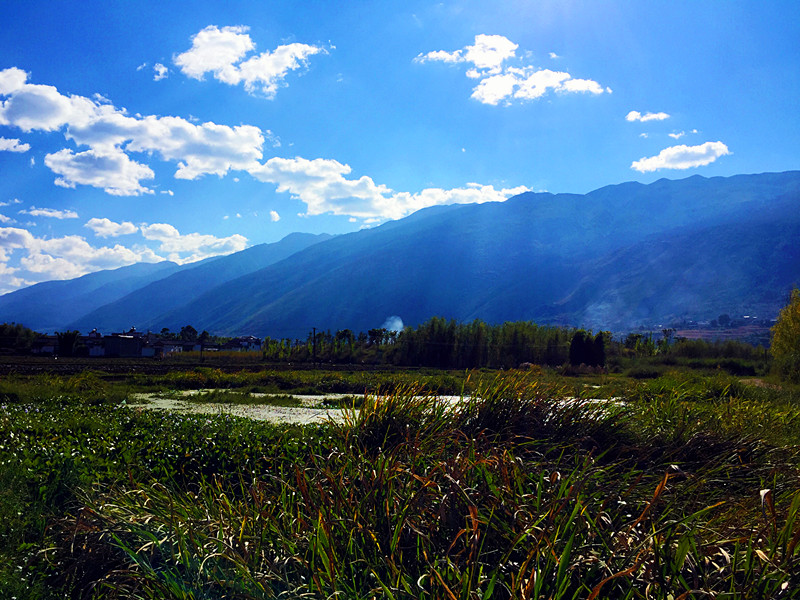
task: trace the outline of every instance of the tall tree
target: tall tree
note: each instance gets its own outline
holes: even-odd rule
[[[772,337],[770,351],[774,359],[773,368],[780,378],[795,383],[800,383],[800,291],[796,288],[792,290],[789,302],[780,312],[778,319],[772,329]]]
[[[181,341],[186,341],[191,342],[197,340],[198,334],[197,330],[191,325],[187,325],[182,327],[179,335]]]
[[[604,367],[606,360],[606,344],[604,332],[598,332],[594,338],[592,345],[592,364],[595,366]]]
[[[583,329],[574,332],[570,343],[569,352],[569,361],[571,365],[592,364],[591,347],[593,344],[591,336]]]
[[[61,332],[55,332],[58,340],[58,353],[60,356],[69,357],[73,356],[79,340],[80,332],[76,330]]]

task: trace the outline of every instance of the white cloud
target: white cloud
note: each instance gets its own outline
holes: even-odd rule
[[[277,222],[280,220],[280,216],[278,212],[271,209],[270,214],[270,218],[272,222]]]
[[[472,98],[486,104],[496,105],[502,102],[507,105],[513,100],[531,100],[539,98],[551,91],[558,93],[588,93],[596,95],[611,92],[610,88],[605,88],[595,81],[588,79],[576,79],[566,72],[558,72],[547,69],[538,69],[532,66],[517,67],[506,65],[506,61],[517,59],[516,52],[518,45],[501,35],[481,35],[475,36],[475,44],[453,52],[435,51],[418,55],[414,60],[418,63],[434,62],[459,63],[468,63],[474,66],[466,71],[467,78],[479,80],[473,89]],[[551,58],[557,58],[555,54],[551,52]]]
[[[182,235],[174,226],[164,223],[155,223],[150,225],[145,224],[141,225],[140,230],[145,239],[156,241],[160,243],[159,251],[166,253],[169,260],[182,264],[192,262],[213,256],[228,254],[242,250],[247,246],[247,238],[238,234],[223,238],[196,233]]]
[[[434,51],[417,56],[415,61],[421,63],[436,61],[452,63],[472,63],[477,69],[486,70],[494,73],[499,72],[504,61],[515,56],[518,45],[512,42],[502,35],[490,35],[480,34],[475,36],[475,44],[453,52],[439,51]]]
[[[676,169],[680,170],[707,165],[715,161],[720,157],[731,153],[723,142],[709,142],[696,146],[681,145],[665,148],[656,156],[641,159],[632,163],[631,168],[643,173],[655,171],[661,169]]]
[[[666,119],[671,118],[669,114],[662,112],[654,113],[650,112],[643,114],[637,111],[632,110],[625,117],[627,121],[632,122],[638,121],[642,122],[666,120]]]
[[[164,79],[168,77],[169,70],[166,66],[160,63],[155,63],[153,68],[154,70],[154,81],[159,81]]]
[[[28,76],[26,72],[16,67],[12,67],[0,71],[0,95],[9,95],[22,89],[26,84],[27,78]]]
[[[197,79],[202,79],[206,72],[212,72],[215,78],[232,84],[238,81],[233,64],[238,62],[249,52],[254,49],[255,45],[247,33],[249,28],[242,26],[217,28],[216,26],[209,26],[192,36],[192,49],[174,57],[174,62],[185,75]]]
[[[136,195],[152,192],[140,182],[154,177],[151,168],[130,159],[128,153],[158,154],[164,160],[177,162],[176,178],[193,179],[206,174],[224,175],[231,169],[243,170],[254,161],[261,159],[264,136],[259,128],[247,125],[230,127],[209,122],[197,125],[179,117],[129,116],[123,110],[79,96],[64,96],[51,86],[28,84],[26,72],[14,68],[0,71],[0,94],[9,97],[0,103],[0,125],[14,126],[24,130],[54,131],[64,128],[66,137],[79,145],[88,146],[89,150],[76,153],[68,149],[49,155],[45,162],[60,178],[55,181],[59,186],[72,187],[79,184],[102,188],[113,195]]]
[[[554,52],[550,52],[549,54],[549,58],[553,59],[557,59],[561,57]]]
[[[649,134],[645,132],[639,134],[639,137],[646,139],[649,137]]]
[[[436,188],[425,189],[418,193],[396,192],[366,176],[355,179],[345,178],[351,171],[350,166],[331,159],[307,160],[299,157],[294,159],[274,158],[251,170],[251,174],[259,180],[276,184],[278,192],[287,192],[307,205],[306,215],[312,216],[327,213],[375,220],[400,218],[424,207],[442,204],[501,201],[511,196],[528,190],[524,185],[509,189],[496,190],[493,186],[470,184],[464,188],[447,190]]]
[[[265,52],[242,63],[239,68],[241,79],[244,83],[245,90],[251,93],[260,92],[268,98],[273,98],[281,85],[285,85],[284,80],[289,71],[305,68],[308,63],[308,57],[325,51],[323,48],[300,43],[293,43],[286,45],[278,46],[272,53]]]
[[[83,128],[71,126],[68,135],[77,143],[100,149],[110,149],[123,146],[126,152],[158,153],[164,160],[179,162],[175,177],[181,179],[194,179],[206,174],[224,175],[231,169],[243,170],[252,162],[261,158],[264,137],[258,127],[247,125],[231,127],[208,122],[197,125],[178,117],[167,116],[163,117],[150,116],[131,118],[119,113],[104,116]]]
[[[13,198],[15,199],[5,202],[0,202],[0,207],[10,206],[11,205],[20,204],[21,202],[22,201],[17,198]]]
[[[24,229],[0,226],[0,270],[15,277],[16,281],[11,285],[11,289],[39,281],[74,278],[93,271],[118,267],[139,262],[157,262],[163,259],[148,248],[129,248],[119,245],[111,247],[93,247],[81,236],[67,236],[59,238],[39,238]],[[25,255],[20,258],[18,267],[11,267],[7,264],[11,254],[21,250]]]
[[[471,97],[485,104],[496,105],[502,100],[514,95],[514,89],[517,84],[517,79],[515,75],[510,73],[504,73],[490,76],[482,79],[474,89]]]
[[[260,181],[275,183],[279,192],[287,192],[306,203],[308,215],[316,215],[330,212],[334,214],[345,214],[364,217],[383,213],[391,210],[390,190],[384,186],[375,184],[371,178],[365,176],[355,180],[344,178],[352,171],[349,166],[330,159],[318,159],[310,160],[298,157],[291,159],[275,157],[251,169],[251,174]]]
[[[5,223],[5,224],[13,222],[14,220],[7,216],[0,213],[0,223]]]
[[[78,218],[78,214],[74,211],[70,210],[60,210],[48,208],[38,208],[32,206],[28,209],[19,210],[19,213],[33,216],[55,218],[60,220],[67,219]]]
[[[255,49],[255,45],[247,32],[249,28],[241,26],[219,28],[213,25],[205,28],[192,37],[192,45],[191,49],[175,57],[174,61],[184,74],[195,79],[202,79],[206,73],[212,73],[215,79],[230,85],[243,84],[248,93],[260,93],[269,98],[274,98],[279,87],[286,85],[284,81],[289,72],[306,67],[310,56],[327,51],[322,47],[299,43],[293,43],[279,46],[272,52],[267,51],[243,60],[248,53]]]
[[[0,104],[0,125],[14,126],[26,132],[33,130],[54,131],[69,123],[85,123],[99,105],[90,99],[79,96],[63,96],[54,86],[26,84],[27,73],[17,68],[10,68],[0,71],[0,96],[10,96]]]
[[[262,146],[272,136],[249,124],[231,127],[210,122],[197,124],[178,117],[129,115],[125,111],[81,97],[61,95],[54,87],[27,84],[27,74],[17,68],[0,71],[0,93],[10,97],[0,105],[0,118],[7,125],[44,131],[63,129],[66,137],[85,149],[65,149],[46,155],[45,164],[57,175],[56,184],[65,187],[87,185],[103,189],[111,195],[126,196],[156,193],[142,183],[155,177],[149,166],[131,158],[133,153],[148,157],[156,156],[177,163],[176,179],[194,179],[207,174],[226,175],[230,170],[246,171],[258,180],[275,184],[280,192],[288,192],[306,204],[308,216],[327,213],[377,220],[402,217],[419,208],[438,203],[497,200],[527,188],[496,190],[491,186],[469,186],[453,190],[429,189],[418,193],[396,192],[366,176],[350,179],[351,166],[330,159],[272,158],[262,163]],[[517,93],[533,97],[551,89],[568,92],[591,87],[585,81],[547,70],[537,72],[518,69],[485,78],[488,82],[479,84],[488,101],[499,101],[505,93],[491,87],[495,77],[511,76]],[[500,63],[503,52],[488,44],[476,45],[469,56],[479,64],[491,67]]]
[[[685,131],[680,131],[682,132],[677,132],[669,133],[668,136],[674,139],[679,139],[685,135]]]
[[[105,238],[108,237],[117,237],[123,235],[129,235],[137,232],[139,228],[130,222],[117,223],[106,218],[92,218],[83,226],[92,230],[96,236]]]
[[[476,35],[474,45],[466,47],[463,52],[463,61],[474,64],[477,69],[487,69],[491,71],[499,71],[503,62],[508,59],[514,56],[518,45],[512,42],[503,36],[499,35]]]
[[[118,196],[130,196],[153,192],[139,183],[143,179],[153,179],[154,173],[148,166],[132,161],[124,152],[112,150],[107,152],[89,150],[75,154],[70,149],[65,149],[45,156],[45,164],[55,173],[61,176],[55,180],[55,184],[67,188],[75,188],[76,184],[88,185],[104,189],[107,194]]]
[[[6,151],[18,153],[22,153],[26,152],[30,149],[30,145],[26,143],[20,143],[20,139],[8,139],[4,137],[0,137],[0,151]]]

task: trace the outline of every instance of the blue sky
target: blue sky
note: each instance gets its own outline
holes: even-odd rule
[[[800,169],[800,2],[612,2],[322,2],[143,2],[3,0],[0,9],[0,294],[49,279],[64,279],[142,261],[188,262],[277,240],[294,231],[344,233],[399,218],[426,206],[446,203],[500,201],[525,190],[581,193],[620,182]]]

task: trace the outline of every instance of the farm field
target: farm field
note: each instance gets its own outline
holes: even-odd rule
[[[32,368],[6,368],[0,384],[0,597],[33,598],[446,598],[800,598],[800,390],[718,372],[666,371],[638,378],[596,373],[566,376],[536,367],[526,371],[341,370],[276,370],[264,365],[175,365],[163,370],[131,362],[51,371],[31,360]],[[325,416],[312,423],[246,418],[247,411],[312,411]],[[174,403],[144,407],[155,400]]]

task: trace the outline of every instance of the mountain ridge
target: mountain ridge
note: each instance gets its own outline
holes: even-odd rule
[[[415,325],[435,315],[465,321],[479,318],[487,321],[526,320],[564,325],[625,328],[690,315],[697,319],[754,305],[775,315],[788,286],[800,284],[800,262],[794,249],[800,236],[800,171],[708,178],[697,175],[678,180],[660,179],[650,184],[627,182],[603,187],[583,195],[527,192],[500,202],[429,207],[377,227],[336,236],[285,238],[273,245],[258,245],[189,270],[181,268],[87,312],[67,324],[77,329],[174,329],[189,324],[223,335],[247,334],[303,338],[311,328],[364,330],[380,326],[387,317],[399,315],[407,325]],[[5,316],[0,296],[0,321]]]

